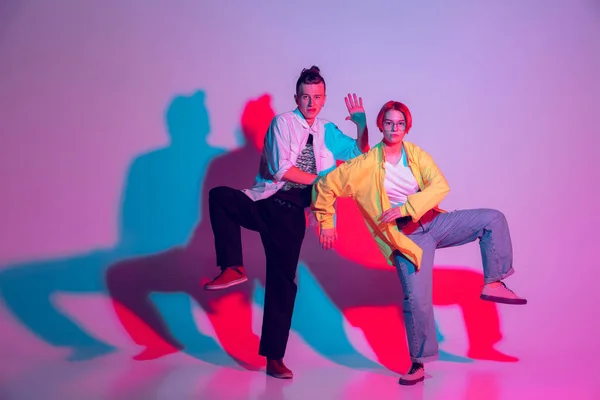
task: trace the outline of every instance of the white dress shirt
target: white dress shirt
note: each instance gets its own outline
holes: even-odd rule
[[[317,171],[317,175],[322,176],[336,168],[336,160],[345,161],[362,154],[355,140],[344,134],[336,125],[331,122],[317,117],[310,127],[299,110],[297,109],[276,116],[272,121],[266,135],[258,174],[255,179],[255,183],[251,188],[241,190],[254,201],[265,199],[276,193],[285,183],[283,176],[296,163],[298,156],[306,145],[309,134],[313,134],[313,145]]]

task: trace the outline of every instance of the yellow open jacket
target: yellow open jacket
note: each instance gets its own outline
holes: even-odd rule
[[[398,250],[415,264],[416,268],[420,268],[422,257],[422,249],[400,231],[395,222],[385,223],[377,221],[381,214],[392,207],[384,188],[385,168],[385,155],[381,141],[368,152],[344,163],[314,184],[311,208],[322,229],[334,228],[335,201],[337,197],[349,197],[354,199],[374,239],[390,265],[394,266],[392,254],[394,250]],[[443,212],[438,205],[450,190],[446,180],[430,155],[413,143],[403,142],[408,164],[419,186],[419,192],[408,196],[406,203],[401,206],[401,216],[410,216],[415,223],[431,209]]]

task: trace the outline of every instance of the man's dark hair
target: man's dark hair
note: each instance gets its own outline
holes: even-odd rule
[[[310,69],[303,69],[297,81],[296,86],[296,94],[299,94],[299,89],[301,84],[316,84],[323,83],[325,88],[325,81],[321,75],[318,67],[313,65]]]

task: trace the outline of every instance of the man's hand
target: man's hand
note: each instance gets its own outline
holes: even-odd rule
[[[333,249],[335,243],[337,239],[337,233],[335,228],[330,228],[328,229],[321,229],[320,232],[320,242],[323,249],[328,250]]]
[[[348,94],[345,100],[348,111],[350,115],[345,119],[351,121],[355,123],[359,127],[366,127],[366,116],[365,111],[363,105],[362,97],[357,98],[357,94]]]
[[[380,222],[389,223],[394,221],[397,219],[402,217],[400,207],[394,207],[392,208],[387,210],[380,215],[379,220]]]

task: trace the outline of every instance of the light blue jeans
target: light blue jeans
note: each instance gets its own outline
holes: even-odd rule
[[[432,300],[432,273],[435,249],[457,246],[479,240],[482,258],[485,283],[501,280],[514,273],[512,265],[512,245],[508,225],[505,217],[501,212],[491,209],[456,210],[448,213],[429,212],[417,223],[410,222],[404,223],[406,219],[398,219],[398,227],[424,251],[420,269],[416,272],[414,264],[397,251],[393,255],[404,293],[403,312],[411,361],[422,363],[435,360],[439,355]]]

